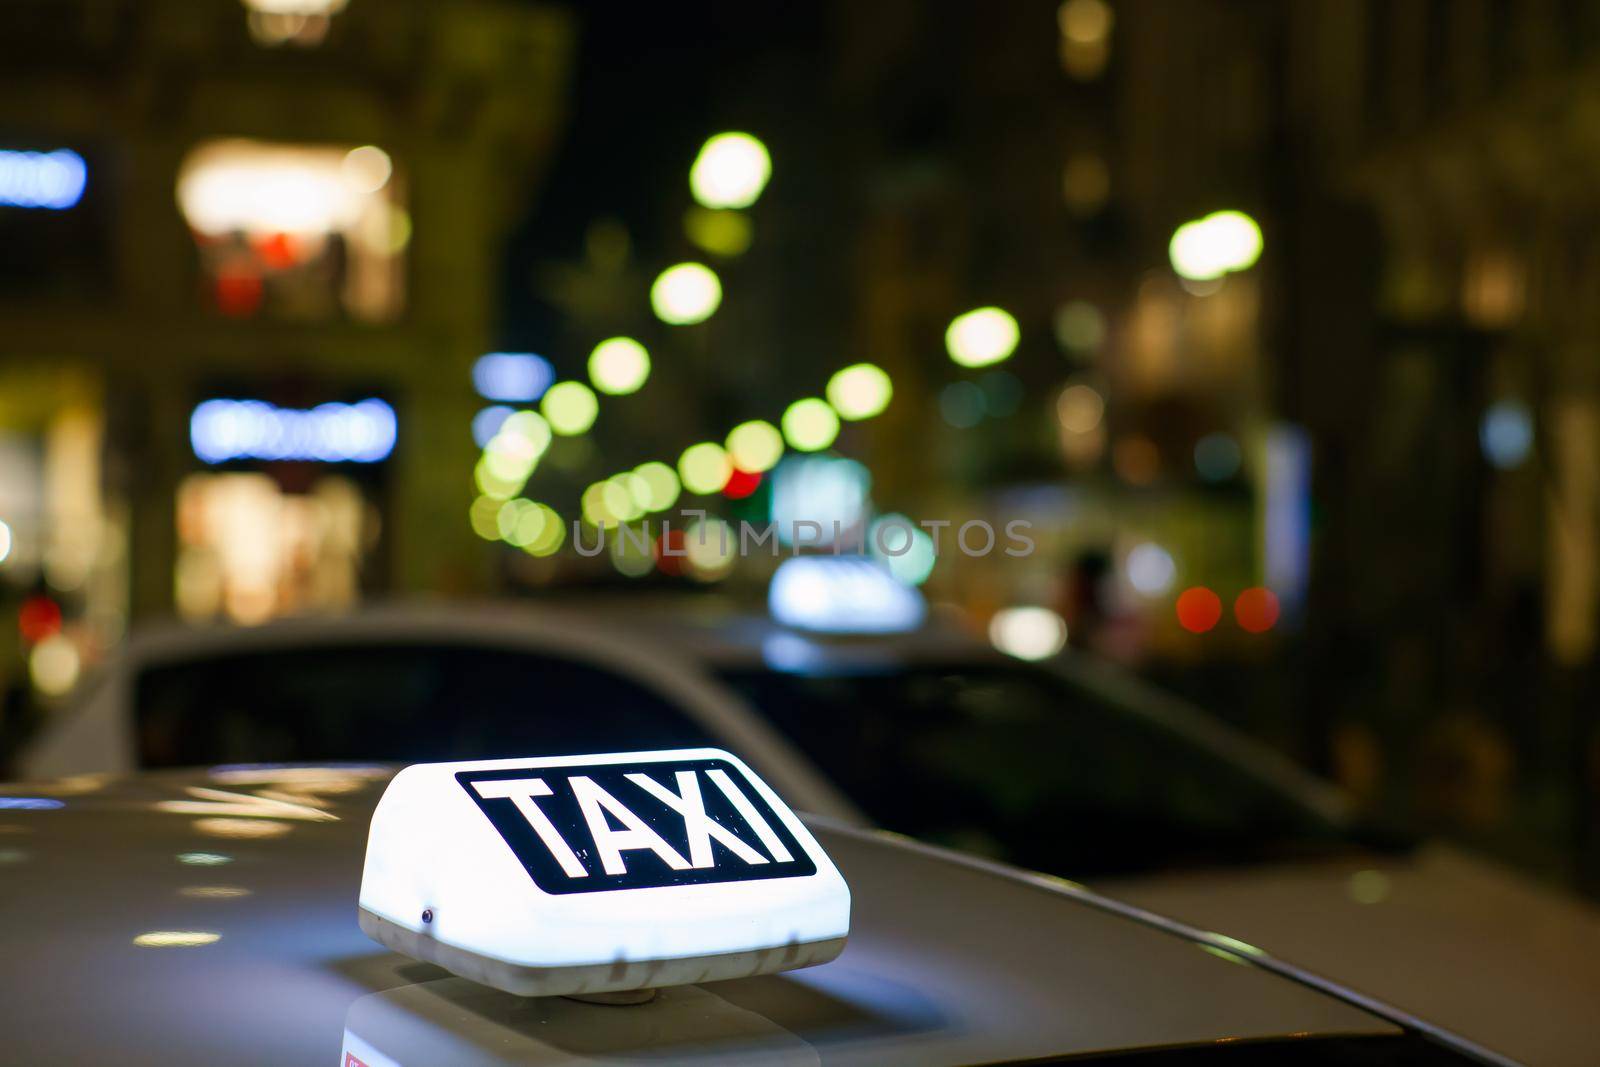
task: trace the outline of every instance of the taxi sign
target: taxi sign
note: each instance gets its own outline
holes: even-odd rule
[[[613,993],[769,973],[828,962],[840,953],[848,933],[849,893],[841,875],[803,824],[772,790],[731,753],[701,749],[428,764],[407,767],[393,778],[373,814],[360,895],[360,928],[387,947],[505,991],[528,996]]]

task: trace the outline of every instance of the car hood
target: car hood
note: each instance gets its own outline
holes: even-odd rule
[[[1428,845],[1400,860],[1367,856],[1338,861],[1183,874],[1097,883],[1095,888],[1111,896],[1206,929],[1224,930],[1284,959],[1440,1025],[1489,1048],[1533,1065],[1591,1065],[1595,1062],[1596,1006],[1600,1004],[1600,910],[1448,846]]]
[[[512,997],[385,951],[358,929],[356,903],[368,822],[390,772],[381,768],[219,768],[207,773],[81,778],[0,787],[0,979],[0,1029],[13,1062],[163,1064],[331,1062],[342,1051],[351,1064],[686,1062],[947,1063],[1004,1061],[1101,1050],[1293,1036],[1395,1034],[1399,1029],[1382,1017],[1174,932],[1096,905],[1090,895],[840,827],[813,825],[852,888],[851,942],[837,961],[806,971],[666,990],[651,1004],[630,1008]]]

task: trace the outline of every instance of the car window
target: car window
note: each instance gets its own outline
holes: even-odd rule
[[[752,701],[878,824],[907,834],[1037,869],[1075,877],[1328,852],[1350,846],[1349,833],[1292,797],[1191,743],[1048,672],[1023,665],[976,663],[902,666],[860,673],[794,674],[756,668],[725,670],[722,678]]]
[[[249,652],[147,667],[136,679],[134,713],[141,766],[185,766],[232,762],[381,761],[410,762],[681,747],[715,743],[703,729],[659,695],[623,676],[570,659],[518,650],[451,645],[388,643]]]

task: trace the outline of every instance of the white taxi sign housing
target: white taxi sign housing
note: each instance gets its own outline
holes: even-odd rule
[[[373,814],[360,893],[360,926],[370,937],[395,950],[514,994],[530,996],[612,993],[762,974],[825,963],[840,954],[848,933],[850,893],[837,869],[793,811],[737,758],[719,749],[700,749],[429,764],[408,766],[393,778]]]

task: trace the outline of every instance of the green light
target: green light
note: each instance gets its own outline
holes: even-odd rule
[[[693,206],[684,215],[684,231],[691,241],[706,252],[723,257],[733,257],[743,254],[753,241],[753,225],[747,216],[732,210],[716,210]]]
[[[798,451],[807,452],[819,451],[830,446],[837,437],[840,427],[838,415],[828,403],[818,398],[805,398],[790,405],[782,417],[783,435],[791,447]]]
[[[499,539],[500,535],[497,523],[497,516],[503,500],[487,495],[480,495],[474,501],[469,510],[469,519],[474,533],[485,540],[493,541]]]
[[[880,368],[870,363],[860,363],[844,368],[833,375],[826,388],[827,399],[841,418],[854,421],[871,418],[881,413],[887,406],[892,396],[892,386],[889,376]]]
[[[638,503],[647,510],[653,512],[665,511],[677,501],[680,491],[680,483],[677,473],[667,464],[656,461],[650,461],[635,468],[633,473],[638,480],[632,483]],[[637,495],[641,483],[644,487],[644,499],[639,499]]]
[[[760,473],[771,469],[781,457],[784,449],[784,440],[777,428],[763,420],[753,420],[740,424],[731,431],[726,440],[726,448],[736,466],[742,470],[752,473]]]
[[[678,464],[678,470],[683,488],[693,494],[706,495],[719,492],[726,484],[733,468],[733,464],[723,447],[713,442],[703,442],[691,446],[683,452]]]
[[[598,401],[593,391],[579,381],[564,381],[551,386],[541,401],[541,410],[552,431],[563,436],[576,436],[585,433],[593,424],[598,412]]]
[[[588,371],[590,379],[596,389],[609,395],[625,395],[637,391],[645,382],[651,370],[651,362],[648,352],[642,344],[630,337],[614,337],[598,343],[588,359]]]

